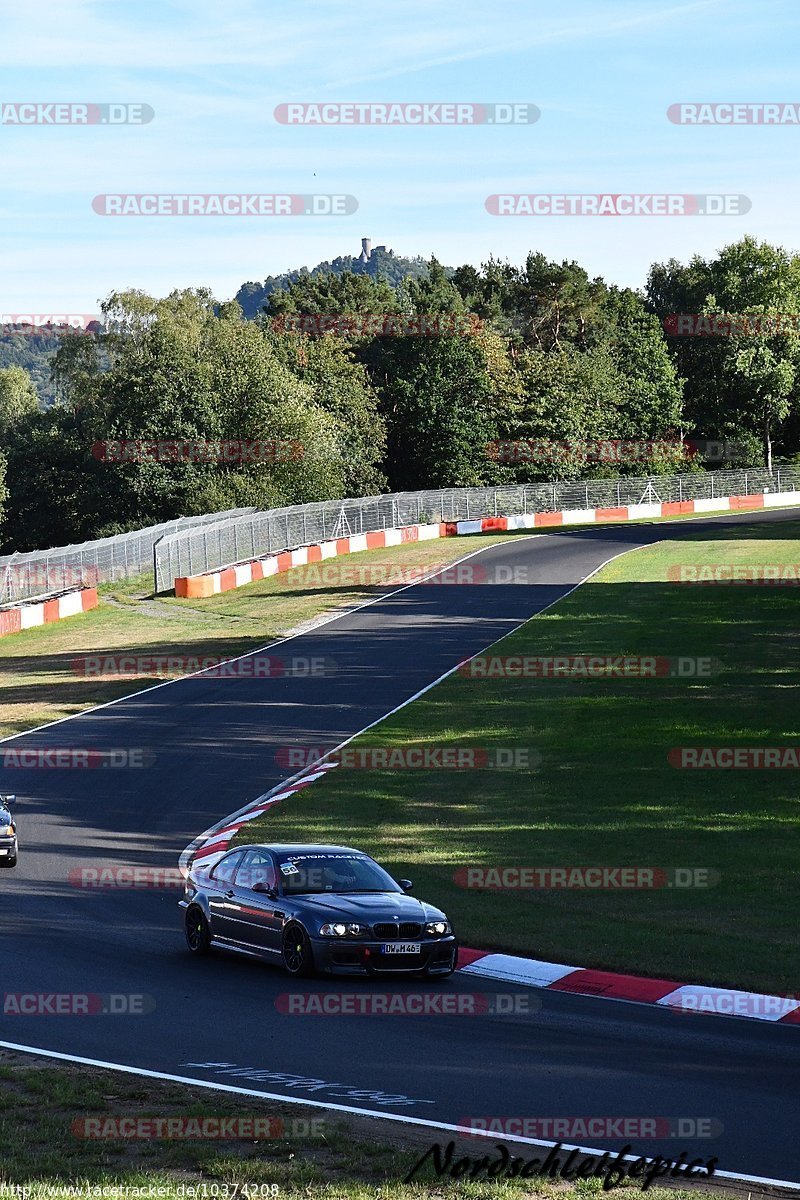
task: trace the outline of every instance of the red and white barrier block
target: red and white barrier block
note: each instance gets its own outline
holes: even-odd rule
[[[221,570],[175,579],[175,593],[177,597],[200,598],[215,595],[299,566],[361,551],[444,537],[585,524],[597,524],[677,516],[716,511],[741,511],[800,504],[800,491],[675,502],[638,504],[616,507],[575,509],[419,525],[379,531],[337,539],[250,561]]]
[[[218,571],[175,579],[175,593],[177,597],[203,598],[230,590],[294,568],[370,549],[376,549],[439,538],[444,535],[441,522],[378,531],[336,539],[249,561]]]
[[[94,609],[98,604],[97,588],[85,588],[68,592],[55,597],[0,610],[0,636],[6,635],[53,622]]]
[[[468,974],[544,989],[607,999],[653,1004],[677,1013],[743,1017],[775,1023],[800,1023],[800,996],[779,996],[650,978],[545,962],[537,960],[463,948],[460,953],[458,968]]]

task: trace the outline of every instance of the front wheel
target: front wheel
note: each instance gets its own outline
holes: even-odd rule
[[[187,911],[185,921],[185,931],[187,946],[194,955],[204,955],[209,953],[211,945],[211,931],[207,920],[201,909],[195,907]]]
[[[289,974],[296,977],[305,978],[312,976],[314,972],[313,951],[307,934],[301,926],[294,924],[287,926],[284,932],[282,942],[282,953],[284,967]]]

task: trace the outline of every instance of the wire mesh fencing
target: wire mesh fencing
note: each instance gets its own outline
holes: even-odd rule
[[[146,528],[87,542],[40,551],[12,554],[0,558],[0,606],[65,591],[74,588],[133,577],[153,568],[153,546],[162,537],[221,520],[236,520],[257,510],[253,508],[242,508],[220,513],[180,518]]]
[[[800,491],[800,469],[782,468],[771,473],[763,469],[693,473],[671,476],[627,477],[594,480],[419,491],[364,498],[336,500],[236,515],[220,515],[203,525],[164,534],[153,546],[155,592],[172,590],[175,578],[228,567],[241,562],[347,536],[429,522],[452,521],[540,512],[624,506],[640,503],[668,503],[771,491]]]

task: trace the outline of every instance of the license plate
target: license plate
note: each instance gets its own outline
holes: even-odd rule
[[[418,954],[422,951],[419,943],[399,943],[391,943],[382,945],[384,954]]]

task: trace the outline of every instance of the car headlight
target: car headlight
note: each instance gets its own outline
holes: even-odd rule
[[[366,931],[366,927],[356,923],[326,923],[321,926],[320,931],[320,936],[327,937],[355,937],[362,936]]]
[[[443,936],[449,934],[451,930],[450,924],[446,921],[436,921],[425,924],[425,933],[431,936]]]

